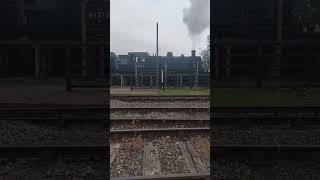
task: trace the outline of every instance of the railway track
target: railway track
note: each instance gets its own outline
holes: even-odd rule
[[[35,104],[31,103],[0,103],[0,108],[41,108],[39,109],[44,108],[86,108],[90,107],[91,108],[96,108],[105,107],[108,105],[106,104],[55,104],[39,103]]]
[[[224,107],[220,106],[222,107],[211,107],[213,113],[240,113],[244,114],[255,113],[268,113],[272,114],[287,113],[318,113],[319,115],[320,106],[262,106],[252,107],[248,106],[244,107],[234,107],[228,106]]]
[[[228,179],[303,179],[308,179],[307,174],[314,174],[313,169],[319,161],[320,147],[317,140],[316,131],[308,128],[313,128],[319,125],[319,113],[320,107],[312,106],[288,107],[214,107],[211,116],[214,126],[213,131],[216,131],[215,140],[216,143],[211,146],[214,156],[212,157],[214,170],[212,176],[217,179],[224,177]],[[316,179],[320,176],[316,175],[310,179]],[[241,173],[232,173],[239,171],[241,168]],[[287,177],[283,177],[285,173]]]
[[[86,105],[88,106],[80,105],[58,105],[48,104],[44,105],[36,104],[31,105],[27,104],[21,104],[16,106],[12,105],[6,106],[0,106],[0,120],[26,120],[50,122],[56,122],[60,123],[61,121],[66,122],[85,122],[92,121],[90,122],[99,121],[106,121],[108,113],[108,108],[104,105]]]
[[[209,121],[209,107],[175,107],[174,102],[179,101],[185,101],[189,99],[200,101],[193,97],[183,98],[167,97],[163,98],[155,97],[141,98],[134,97],[123,101],[136,101],[137,107],[110,107],[111,119],[111,128],[110,132],[111,138],[111,164],[111,179],[115,180],[130,179],[209,179],[209,148],[209,136],[210,132]],[[162,108],[156,107],[146,107],[148,108],[139,107],[139,103],[144,103],[145,101],[158,102],[172,101],[173,104],[169,107]],[[196,142],[201,142],[208,148],[200,148],[200,144],[195,144],[194,138],[198,138]],[[200,155],[199,148],[208,153],[206,157]],[[184,127],[174,127],[181,124]],[[188,123],[192,127],[186,127]]]
[[[207,156],[209,156],[209,151],[208,134],[201,136],[198,134],[195,136],[179,136],[171,134],[171,136],[163,136],[153,137],[149,136],[145,137],[137,136],[130,136],[126,138],[123,135],[119,138],[111,140],[110,155],[110,163],[112,179],[180,179],[207,179],[209,176],[209,157],[201,156],[199,151],[207,151]],[[199,141],[199,139],[206,139],[207,149],[200,149],[201,145],[194,143]]]
[[[319,167],[319,146],[293,145],[262,145],[264,146],[256,145],[213,145],[212,147],[214,156],[212,160],[212,171],[211,178],[216,179],[283,179],[287,180],[296,179],[302,180],[319,179],[320,175],[318,171]]]
[[[43,151],[47,151],[45,152],[52,151],[53,153],[57,152],[61,152],[65,151],[77,153],[75,152],[95,152],[99,151],[105,153],[109,147],[109,144],[105,144],[87,145],[80,144],[76,145],[45,145],[41,144],[37,145],[2,145],[4,144],[0,145],[0,154],[7,153],[5,154],[20,153],[26,154],[31,153],[37,153]]]
[[[26,180],[31,179],[67,179],[71,177],[82,179],[101,179],[107,178],[107,174],[104,169],[108,168],[106,159],[108,150],[110,144],[83,145],[79,144],[77,145],[0,145],[0,157],[2,160],[2,164],[0,164],[0,168],[2,171],[0,178],[5,180],[18,179]],[[78,174],[74,168],[81,168],[84,164],[93,169],[94,173],[82,174]],[[25,166],[26,170],[15,167],[17,166]]]
[[[143,128],[148,127],[153,128],[168,127],[166,128],[175,127],[204,127],[202,126],[209,127],[210,125],[210,119],[191,119],[185,120],[187,119],[158,118],[153,119],[151,118],[134,118],[130,119],[126,118],[119,118],[117,119],[110,119],[111,125],[111,129],[126,128],[126,129],[131,128],[129,129],[136,128]]]
[[[201,122],[207,122],[211,120],[209,119],[190,119],[186,120],[182,119],[173,119],[157,118],[153,118],[155,119],[149,118],[119,118],[115,119],[110,119],[112,123],[113,122],[127,122],[131,123],[138,122],[153,122],[158,123],[175,122]]]
[[[169,133],[173,134],[196,133],[208,133],[210,130],[209,123],[209,119],[187,119],[165,118],[111,118],[111,127],[110,134],[141,134],[146,133],[150,134],[151,133],[156,134]],[[143,113],[158,112],[169,113],[190,112],[202,112],[209,113],[209,108],[185,108],[187,107],[181,108],[182,107],[176,108],[141,108],[135,107],[133,108],[111,108],[111,112],[123,112],[121,111],[132,113]],[[206,123],[206,126],[202,127],[182,128],[175,128],[174,126],[169,128],[138,128],[140,127],[135,125],[141,122],[141,125],[145,125],[146,123],[160,126],[169,123],[173,123],[184,124],[188,123],[194,124],[201,125]],[[115,127],[117,123],[122,124],[130,125],[130,128],[118,128],[116,129],[112,128],[114,125]]]
[[[162,175],[148,176],[144,176],[126,177],[116,177],[110,179],[112,180],[161,180],[165,179],[170,180],[209,180],[210,176],[210,174],[208,173],[199,173],[197,174],[185,174],[167,175]]]
[[[148,136],[155,135],[167,135],[165,134],[172,135],[176,135],[183,136],[187,134],[189,135],[192,134],[209,134],[210,132],[210,127],[200,127],[198,128],[162,128],[144,129],[126,129],[110,130],[111,135],[117,135],[122,134],[122,135],[126,134],[140,135],[144,135]]]
[[[237,145],[234,144],[230,145],[213,145],[212,147],[214,156],[213,160],[223,159],[241,160],[273,160],[305,160],[320,161],[319,157],[320,151],[320,145]]]
[[[267,127],[269,125],[281,125],[289,127],[296,127],[305,128],[320,125],[320,107],[312,106],[302,106],[300,107],[213,107],[211,115],[214,124],[218,126],[221,125],[245,126],[247,127],[257,125],[263,125]]]
[[[105,105],[75,105],[41,104],[0,104],[0,123],[6,127],[1,129],[6,136],[0,139],[0,155],[2,159],[10,158],[9,165],[4,169],[8,170],[7,175],[3,176],[0,175],[0,179],[38,179],[70,179],[71,176],[75,179],[107,179],[107,174],[105,170],[107,166],[106,158],[108,155],[109,144],[107,140],[104,141],[102,137],[107,135],[106,131],[98,125],[83,126],[82,123],[105,121],[108,110]],[[20,172],[21,168],[17,168],[14,166],[20,166],[21,162],[30,169],[30,173]],[[55,126],[61,123],[65,125],[65,122],[75,122],[76,126],[65,127],[65,126]],[[50,166],[43,166],[43,164],[50,164]],[[85,170],[86,165],[90,170]],[[87,174],[79,174],[80,171]],[[0,170],[3,169],[0,163]],[[4,141],[7,136],[8,140]],[[53,126],[47,126],[53,124]],[[19,173],[24,175],[18,175]]]
[[[141,102],[148,101],[207,101],[209,100],[209,96],[207,95],[186,96],[124,96],[119,95],[115,96],[111,96],[111,99],[119,100],[124,101],[143,101]]]
[[[191,111],[206,112],[210,113],[210,108],[206,107],[176,107],[162,108],[152,107],[148,108],[132,107],[111,107],[110,110],[115,112],[116,111],[164,111],[168,112],[175,111]]]
[[[87,180],[104,180],[104,178],[102,177],[90,176],[90,175],[85,177],[77,176],[69,176],[71,175],[65,176],[58,175],[56,176],[45,177],[31,176],[26,176],[8,175],[0,175],[0,178],[4,180],[13,180],[17,179],[22,180],[31,180],[29,179],[36,180],[48,179],[53,180],[68,180],[72,179]]]

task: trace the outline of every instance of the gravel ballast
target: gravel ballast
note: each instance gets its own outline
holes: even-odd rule
[[[178,143],[177,145],[178,139],[175,137],[167,136],[163,136],[157,139],[159,151],[160,165],[162,174],[175,174],[186,173],[190,173],[190,172],[187,167],[187,165],[180,149],[179,148]]]
[[[191,173],[186,163],[186,160],[177,142],[190,142],[190,144],[193,148],[195,152],[200,159],[209,171],[210,151],[209,136],[201,135],[195,135],[193,136],[179,138],[175,136],[164,136],[146,137],[142,138],[141,136],[123,138],[125,137],[117,138],[115,137],[111,139],[111,143],[119,143],[121,144],[116,155],[114,160],[111,165],[111,177],[117,177],[138,176],[143,174],[143,168],[144,148],[147,143],[145,142],[151,142],[157,149],[159,157],[160,171],[160,175],[168,174],[172,174]]]
[[[91,144],[98,143],[105,144],[107,141],[107,133],[108,129],[103,127],[99,125],[92,124],[74,125],[65,128],[56,126],[50,126],[38,123],[34,123],[25,121],[10,121],[0,120],[0,144],[8,144],[12,145],[27,144],[42,144],[46,145],[53,144]]]
[[[210,137],[208,136],[196,136],[194,137],[190,137],[190,140],[189,140],[194,148],[197,154],[198,153],[201,160],[204,164],[208,170],[209,172],[210,164]]]
[[[272,179],[291,180],[295,179],[300,180],[309,180],[311,179],[316,180],[320,179],[320,171],[319,173],[320,164],[318,163],[306,161],[291,161],[287,160],[277,161],[271,161],[259,162],[259,164],[252,162],[227,161],[222,160],[214,161],[213,160],[212,165],[211,178],[215,179],[224,180],[228,180],[265,179]]]
[[[110,107],[112,108],[116,108],[120,107],[124,108],[125,107],[129,108],[130,107],[149,108],[173,108],[182,107],[180,108],[187,107],[195,108],[204,107],[209,107],[210,103],[209,101],[156,101],[152,102],[134,101],[127,102],[118,100],[110,100]]]
[[[152,123],[148,122],[149,123],[138,122],[133,123],[135,124],[123,122],[112,122],[111,124],[111,128],[112,130],[129,129],[145,129],[164,128],[186,128],[205,127],[209,127],[209,121],[205,123],[201,123],[185,122],[180,122],[176,123],[170,122],[161,123],[161,121],[156,121]]]
[[[141,176],[142,174],[143,152],[144,143],[143,138],[139,137],[135,137],[131,138],[122,138],[119,150],[118,151],[117,155],[111,165],[111,169],[110,169],[112,178],[113,177],[124,176],[124,177],[131,176]]]
[[[132,112],[122,111],[120,112],[111,112],[110,117],[112,119],[121,119],[119,118],[128,119],[135,119],[139,118],[150,119],[160,119],[158,118],[165,119],[185,119],[183,120],[192,119],[210,119],[210,114],[207,112],[149,112],[151,111],[143,113],[136,112]]]
[[[106,177],[106,166],[103,159],[93,159],[89,156],[85,157],[81,157],[70,157],[60,158],[57,160],[43,160],[39,158],[21,158],[17,159],[1,158],[0,161],[0,177],[4,175],[23,176],[30,177],[39,177],[42,179],[46,179],[51,177],[60,176],[75,176],[80,177],[91,176],[102,177],[100,178]]]
[[[230,128],[212,127],[213,138],[213,142],[216,144],[266,144],[270,145],[274,144],[276,145],[281,144],[300,145],[298,144],[304,145],[308,144],[313,145],[320,145],[320,130],[315,129],[311,130],[305,130],[283,129],[272,129],[254,128],[242,129]]]

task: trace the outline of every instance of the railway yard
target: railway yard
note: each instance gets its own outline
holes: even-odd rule
[[[111,125],[110,129],[111,137],[110,160],[110,171],[112,179],[159,179],[163,178],[170,179],[209,179],[210,145],[209,132],[210,134],[210,117],[209,100],[208,96],[201,96],[197,97],[191,96],[171,96],[127,97],[125,98],[120,96],[110,100],[111,113],[110,115]]]
[[[106,179],[107,175],[107,150],[109,146],[107,136],[108,129],[106,123],[106,109],[105,105],[50,105],[10,104],[0,104],[0,111],[1,134],[0,145],[0,178],[7,179],[56,179],[70,177],[77,179]]]
[[[213,108],[213,124],[212,128],[213,144],[212,171],[211,178],[216,179],[300,179],[319,179],[319,157],[320,149],[319,142],[320,136],[318,128],[320,124],[316,121],[320,118],[318,113],[319,107],[314,106],[310,107],[301,106],[289,107],[276,107],[221,107]]]
[[[210,141],[209,137],[210,127],[209,98],[204,96],[196,98],[192,96],[186,97],[172,97],[114,96],[110,100],[110,113],[106,104],[54,104],[50,103],[30,104],[15,102],[5,102],[0,104],[0,134],[0,178],[5,179],[85,179],[131,179],[161,178],[188,179],[209,179]],[[110,175],[107,169],[110,164]],[[110,120],[110,129],[108,120]]]
[[[319,167],[320,155],[319,106],[258,106],[252,107],[210,106],[209,96],[132,96],[119,95],[110,97],[110,113],[105,104],[76,105],[46,104],[0,103],[0,178],[9,179],[14,177],[37,179],[60,179],[72,177],[76,179],[105,179],[109,177],[114,180],[131,179],[210,179],[248,179],[296,179],[309,180],[320,179]],[[210,157],[210,149],[214,155]],[[110,175],[107,169],[110,165]]]

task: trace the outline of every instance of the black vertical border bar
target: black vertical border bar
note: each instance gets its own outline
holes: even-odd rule
[[[111,71],[110,70],[110,24],[110,9],[111,7],[110,0],[103,0],[105,5],[105,16],[106,20],[105,23],[105,27],[104,42],[107,43],[107,46],[104,46],[104,50],[105,56],[104,55],[105,61],[105,65],[107,68],[105,72],[107,81],[107,89],[105,93],[107,97],[103,97],[107,100],[105,101],[106,109],[106,118],[107,124],[106,122],[107,133],[108,131],[106,139],[108,144],[109,144],[109,148],[106,151],[106,158],[105,156],[106,161],[107,173],[107,177],[110,178],[110,130],[110,96],[111,96],[110,92],[111,82],[110,78],[112,78],[110,75]]]
[[[213,122],[213,106],[214,104],[212,100],[214,99],[213,96],[214,78],[215,80],[214,73],[214,67],[213,69],[214,61],[214,54],[213,50],[215,49],[215,44],[213,48],[212,43],[213,42],[214,43],[215,42],[214,35],[214,10],[215,4],[217,0],[211,0],[210,3],[210,46],[210,82],[209,86],[210,90],[210,94],[209,98],[210,104],[210,178],[213,172],[213,158],[212,158],[214,154],[213,153],[213,139],[214,139],[212,130],[213,130],[214,123]]]

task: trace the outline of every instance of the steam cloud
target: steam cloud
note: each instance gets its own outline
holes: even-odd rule
[[[187,26],[190,34],[192,36],[201,34],[209,25],[210,24],[210,20],[209,7],[210,7],[209,0],[190,0],[191,4],[192,5],[188,8],[184,9],[183,14],[184,14],[183,21]]]
[[[190,36],[192,40],[192,45],[194,49],[196,43],[199,36],[205,29],[209,27],[210,23],[210,0],[190,0],[191,4],[190,8],[185,8],[183,11],[183,22],[187,25],[189,33]]]

